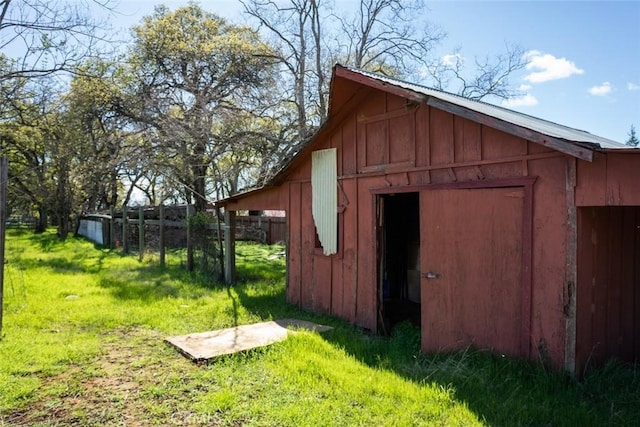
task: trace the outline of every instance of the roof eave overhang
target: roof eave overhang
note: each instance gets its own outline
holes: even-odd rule
[[[213,202],[212,204],[214,208],[223,208],[228,205],[233,203],[243,198],[248,197],[255,194],[266,190],[273,187],[272,185],[266,185],[264,186],[244,191]]]
[[[507,133],[550,148],[563,153],[589,162],[593,161],[594,149],[599,148],[587,143],[583,145],[546,135],[523,127],[462,106],[445,101],[436,97],[426,95],[367,76],[341,66],[336,66],[334,72],[336,76],[343,77],[361,84],[403,97],[412,101],[425,104],[438,109],[460,116],[481,124],[500,130]]]
[[[554,137],[517,125],[471,109],[424,94],[364,75],[338,64],[334,67],[330,93],[332,93],[335,77],[344,78],[367,87],[383,91],[406,99],[410,101],[430,106],[470,120],[504,132],[531,142],[539,144],[579,159],[591,162],[593,161],[595,151],[610,152],[627,152],[634,151],[633,149],[625,150],[618,149],[614,150],[603,149],[597,145],[585,142],[583,144]],[[335,107],[330,100],[329,117],[310,139],[270,181],[265,186],[226,198],[215,203],[216,206],[223,206],[228,203],[281,184],[285,179],[291,169],[310,151],[320,135],[331,129],[330,121],[341,114],[336,114]]]
[[[346,78],[352,81],[368,87],[376,89],[402,97],[414,102],[421,103],[426,103],[429,97],[426,95],[418,93],[412,90],[391,84],[359,73],[339,65],[336,65],[334,69],[334,76]]]
[[[640,148],[632,147],[631,146],[627,148],[604,148],[597,151],[601,151],[605,153],[622,154],[622,153],[627,154],[640,154]]]
[[[512,123],[454,104],[439,99],[434,97],[430,97],[426,104],[430,106],[468,119],[486,126],[500,130],[504,132],[547,147],[563,153],[589,162],[593,161],[593,148],[580,145],[534,131]]]

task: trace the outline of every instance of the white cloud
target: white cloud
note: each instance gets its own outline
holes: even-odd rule
[[[533,88],[531,87],[533,86],[529,85],[523,84],[519,86],[518,90],[521,91],[527,91]]]
[[[512,107],[529,106],[534,106],[538,104],[538,101],[536,97],[530,94],[525,94],[524,96],[508,99],[502,101],[502,106],[510,108]]]
[[[601,85],[592,87],[588,90],[591,95],[598,96],[603,96],[608,94],[611,93],[612,89],[613,89],[610,83],[611,82],[606,81],[601,84]]]
[[[635,91],[640,90],[640,85],[639,85],[629,82],[627,88],[628,86],[628,90],[633,91]]]
[[[567,78],[573,75],[579,74],[583,74],[584,70],[578,68],[575,63],[564,58],[557,58],[550,54],[545,54],[541,52],[533,50],[526,53],[525,58],[528,62],[526,69],[532,72],[524,77],[524,80],[534,83],[540,83],[558,79]]]
[[[457,54],[448,54],[443,56],[441,61],[443,65],[448,66],[454,66],[458,63],[462,62],[463,60],[462,56],[461,55],[456,53]]]

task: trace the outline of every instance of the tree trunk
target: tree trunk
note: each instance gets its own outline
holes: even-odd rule
[[[107,204],[109,208],[117,206],[118,188],[118,176],[116,172],[112,171],[111,173],[109,186],[110,186],[109,194],[109,198]]]
[[[193,201],[195,208],[195,212],[204,212],[206,209],[205,182],[205,177],[201,167],[194,167],[194,174],[201,174],[194,177],[193,188]]]
[[[192,190],[195,208],[195,212],[204,212],[206,209],[206,177],[208,172],[208,168],[206,162],[206,142],[198,142],[194,147],[194,152],[191,170],[192,172]]]
[[[58,230],[57,234],[60,238],[65,239],[69,232],[70,207],[71,203],[69,176],[69,168],[66,159],[63,159],[60,163],[57,173],[56,194],[57,207],[56,211]]]
[[[35,233],[41,233],[45,232],[48,224],[47,217],[47,211],[45,207],[43,206],[39,206],[38,209],[38,217],[35,224],[35,230],[34,228]]]

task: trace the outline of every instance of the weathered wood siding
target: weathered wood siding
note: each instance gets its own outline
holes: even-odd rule
[[[522,309],[522,304],[529,304],[529,292],[523,299],[522,255],[525,193],[524,188],[503,187],[496,188],[424,190],[421,196],[421,212],[426,220],[421,222],[421,240],[422,271],[438,277],[422,280],[422,313],[423,349],[429,352],[455,349],[469,344],[497,349],[504,354],[517,355],[528,355],[528,340],[521,349],[522,317],[530,313]]]
[[[483,337],[476,342],[514,353],[545,357],[558,366],[563,363],[565,318],[563,313],[565,269],[564,237],[566,232],[567,207],[565,190],[567,157],[551,150],[425,105],[408,104],[406,99],[374,91],[315,145],[313,149],[338,148],[339,251],[336,255],[326,258],[314,244],[314,228],[309,206],[310,160],[302,164],[287,177],[289,189],[289,241],[290,245],[288,295],[289,301],[310,309],[334,314],[373,331],[377,330],[376,194],[410,188],[416,191],[429,191],[430,186],[536,177],[529,212],[512,212],[519,223],[528,215],[535,238],[524,242],[523,254],[530,259],[530,266],[522,274],[529,275],[527,295],[518,294],[518,314],[527,318],[519,322],[518,333],[526,333],[528,337],[511,337],[509,344]],[[479,298],[487,298],[486,306],[496,306],[499,293],[474,294]],[[476,206],[469,205],[461,208],[472,212]],[[447,215],[447,206],[441,206],[442,214]],[[431,220],[423,214],[421,223]]]
[[[457,294],[429,299],[427,279],[421,280],[423,323],[433,320],[423,310],[440,310],[452,322],[463,322],[447,334],[435,338],[423,324],[423,348],[427,351],[475,344],[569,368],[584,366],[594,344],[620,329],[627,338],[632,327],[640,331],[638,316],[640,306],[637,273],[631,281],[630,270],[636,271],[637,252],[614,269],[610,248],[625,252],[629,242],[592,245],[588,229],[595,227],[599,234],[616,232],[630,224],[630,219],[610,222],[590,220],[592,212],[580,209],[591,206],[640,206],[640,168],[636,154],[596,153],[591,164],[476,122],[403,97],[338,79],[332,92],[337,111],[308,148],[295,159],[279,187],[237,206],[254,206],[258,209],[286,209],[288,224],[288,253],[287,300],[306,309],[334,314],[367,329],[377,331],[378,255],[376,201],[380,195],[411,191],[420,193],[422,207],[420,219],[423,267],[428,269],[429,253],[438,250],[437,244],[429,249],[433,226],[444,218],[468,222],[468,236],[455,232],[451,239],[470,239],[471,251],[458,251],[456,241],[443,243],[440,258],[449,275],[455,275],[455,265],[448,267],[448,260],[458,260],[465,278],[454,283]],[[338,253],[327,258],[316,245],[315,230],[311,213],[311,150],[337,148],[338,184]],[[607,354],[633,354],[639,356],[637,331],[632,346],[606,341]],[[615,283],[606,295],[587,290],[594,277],[601,282]],[[483,202],[481,188],[502,207],[499,212],[477,208]],[[501,223],[509,224],[508,230],[484,232],[482,225],[499,229]],[[488,258],[486,242],[472,239],[497,239]],[[584,268],[591,256],[596,258],[593,268]],[[470,300],[483,309],[474,314]],[[513,203],[503,203],[506,197],[516,198]],[[614,319],[614,312],[621,312],[619,320]],[[446,196],[430,197],[439,191]],[[474,250],[483,253],[475,260]],[[611,327],[600,324],[605,318]],[[496,276],[488,285],[487,278]],[[447,200],[455,200],[455,208]],[[473,282],[484,277],[483,283]]]
[[[640,154],[640,150],[636,153],[627,153],[623,154],[609,153],[596,155],[593,162],[579,162],[577,177],[576,206],[640,206]]]

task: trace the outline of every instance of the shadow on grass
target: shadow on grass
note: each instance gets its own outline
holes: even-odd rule
[[[42,233],[36,233],[31,230],[31,235],[29,238],[34,244],[38,245],[43,252],[51,252],[52,250],[60,248],[64,245],[65,239],[62,239],[54,233],[49,231]]]
[[[471,347],[459,352],[424,355],[421,350],[421,330],[407,322],[395,326],[390,337],[382,337],[368,334],[342,320],[329,316],[311,313],[286,303],[285,289],[281,287],[273,292],[265,291],[257,295],[245,284],[234,286],[229,292],[231,299],[237,294],[238,302],[233,302],[263,319],[297,318],[333,326],[333,330],[322,334],[323,339],[332,346],[342,349],[362,363],[374,369],[387,370],[418,385],[433,384],[453,391],[455,399],[465,404],[487,425],[509,425],[599,426],[606,425],[635,426],[640,418],[640,366],[626,366],[613,362],[604,367],[590,372],[580,383],[563,372],[554,370],[542,364],[510,357]]]
[[[362,334],[356,328],[340,327],[322,335],[326,341],[344,350],[363,363],[373,368],[388,370],[418,384],[435,384],[453,390],[456,399],[466,404],[480,419],[490,425],[543,425],[566,426],[636,425],[640,415],[640,366],[626,366],[613,362],[601,369],[591,371],[580,383],[566,374],[533,362],[505,356],[485,350],[470,347],[463,351],[426,355],[421,352],[420,343],[421,337],[420,330],[408,323],[401,323],[395,327],[390,338],[386,338]]]
[[[285,287],[280,284],[271,284],[267,283],[261,284],[261,289],[259,293],[252,289],[253,285],[246,283],[239,283],[229,288],[228,293],[231,295],[236,294],[238,297],[238,304],[246,310],[264,320],[275,320],[294,317],[298,318],[302,320],[316,321],[320,316],[306,312],[295,306],[287,303]],[[249,288],[253,292],[246,292]]]
[[[180,287],[168,283],[160,279],[150,281],[146,280],[142,282],[137,282],[128,276],[123,278],[109,276],[105,276],[100,279],[98,283],[99,286],[110,290],[111,294],[118,299],[129,300],[133,300],[150,301],[163,299],[169,297],[176,297],[180,296]]]
[[[40,268],[47,268],[59,273],[66,273],[83,272],[87,269],[83,265],[76,260],[70,260],[63,257],[52,257],[54,258],[38,259],[24,259],[20,261],[20,264],[23,269]]]
[[[334,330],[321,335],[328,344],[344,350],[362,363],[374,369],[388,370],[418,385],[433,384],[452,390],[456,399],[464,403],[485,423],[491,425],[635,425],[640,417],[640,368],[610,364],[599,370],[591,370],[580,383],[540,365],[470,348],[464,351],[448,354],[423,355],[420,350],[420,330],[408,324],[398,324],[389,338],[369,335],[337,318],[307,312],[286,302],[285,288],[282,283],[285,272],[284,263],[269,263],[254,255],[239,257],[238,268],[239,283],[229,288],[202,274],[186,272],[181,266],[162,268],[156,265],[142,263],[132,268],[110,271],[103,270],[102,260],[110,252],[104,251],[95,264],[99,285],[108,290],[117,298],[150,301],[171,297],[197,298],[211,291],[217,291],[223,297],[229,298],[234,322],[239,323],[241,308],[262,319],[296,318],[334,326]],[[61,241],[53,234],[45,236],[39,235],[33,242],[52,252]],[[73,262],[58,258],[44,261],[52,268],[73,272],[78,268]]]
[[[126,299],[156,300],[169,297],[197,298],[209,292],[223,291],[227,288],[221,281],[220,272],[209,264],[206,269],[199,268],[199,261],[196,256],[194,271],[188,272],[185,267],[186,250],[179,248],[168,249],[168,258],[173,260],[162,268],[154,255],[136,265],[116,271],[104,272],[98,282],[99,286],[110,289],[115,298]],[[286,269],[284,260],[266,259],[269,253],[275,251],[277,247],[265,249],[264,245],[246,245],[246,252],[238,251],[236,262],[238,283],[231,289],[241,289],[245,287],[251,287],[254,282],[264,284],[268,288],[277,287],[280,300],[284,302],[284,289],[282,284]],[[234,295],[226,289],[237,321],[238,301],[234,300]],[[117,254],[124,258],[131,258],[139,256],[133,253],[123,254],[118,251]],[[101,247],[95,247],[106,253],[114,253]],[[256,307],[262,302],[258,302],[250,306]]]
[[[70,258],[64,255],[58,256],[50,256],[39,258],[33,258],[29,257],[25,258],[21,257],[15,258],[18,254],[15,250],[12,250],[12,254],[9,258],[9,263],[13,257],[16,263],[21,269],[46,268],[60,274],[69,273],[91,272],[96,273],[100,272],[104,266],[104,261],[108,254],[106,251],[102,251],[98,257],[95,256],[86,258],[82,257]]]
[[[196,274],[187,272],[178,268],[163,268],[153,265],[141,265],[132,269],[115,271],[105,271],[100,274],[97,285],[108,290],[115,298],[126,300],[156,301],[169,297],[198,298],[204,295],[209,291],[215,289],[222,289],[221,285],[212,284]]]

